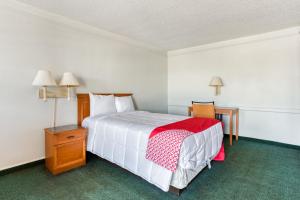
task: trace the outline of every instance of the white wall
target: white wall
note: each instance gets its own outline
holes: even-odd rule
[[[0,108],[1,129],[0,136],[0,170],[24,163],[39,159],[44,157],[44,136],[43,129],[50,126],[52,122],[53,100],[45,102],[37,98],[37,89],[30,85],[38,69],[48,69],[59,79],[63,72],[71,70],[84,84],[77,91],[84,92],[132,92],[139,109],[163,112],[167,112],[167,58],[165,54],[142,47],[129,40],[108,35],[103,36],[91,28],[77,28],[72,25],[77,24],[65,22],[69,20],[63,19],[61,24],[58,16],[53,17],[54,21],[50,19],[47,13],[24,7],[13,8],[0,2],[0,97],[1,101]],[[76,123],[76,117],[77,111],[75,98],[70,102],[60,99],[58,103],[58,125]],[[45,14],[46,18],[40,17]],[[116,37],[116,40],[110,39]]]
[[[239,39],[168,52],[168,107],[170,113],[186,114],[186,107],[190,104],[192,100],[215,100],[217,105],[224,106],[233,106],[240,107],[240,135],[250,137],[297,145],[300,145],[300,40],[299,27],[295,27],[290,29]],[[222,87],[220,96],[214,96],[214,88],[208,86],[210,80],[212,76],[221,76],[226,86]]]

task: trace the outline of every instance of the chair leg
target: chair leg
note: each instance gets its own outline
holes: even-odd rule
[[[217,119],[221,121],[223,120],[223,115],[221,114],[216,114],[216,119]]]

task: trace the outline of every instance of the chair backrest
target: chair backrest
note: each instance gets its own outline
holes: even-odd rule
[[[192,106],[193,112],[192,110],[193,116],[193,117],[197,117],[210,118],[215,118],[215,113],[214,102],[198,102],[192,101]]]

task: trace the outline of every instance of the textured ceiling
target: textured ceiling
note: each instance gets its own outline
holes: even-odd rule
[[[19,1],[84,23],[152,45],[164,50],[172,50],[235,38],[277,30],[288,27],[300,25],[300,0],[17,0]]]

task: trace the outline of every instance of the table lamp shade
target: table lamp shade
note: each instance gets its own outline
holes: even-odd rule
[[[36,75],[32,83],[33,86],[55,86],[57,85],[56,82],[49,71],[45,70],[39,70]]]
[[[213,77],[210,82],[210,86],[223,86],[223,83],[221,78],[219,77]]]
[[[75,76],[71,73],[70,72],[66,72],[64,73],[59,85],[62,86],[78,86],[80,85],[78,81]]]

